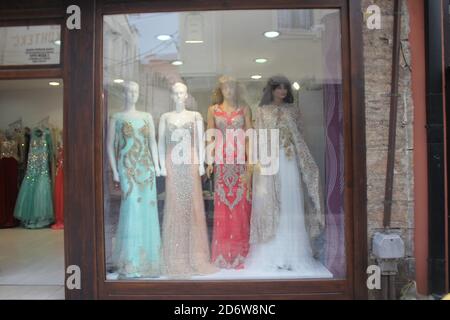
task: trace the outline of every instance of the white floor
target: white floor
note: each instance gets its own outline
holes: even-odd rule
[[[18,228],[12,229],[0,229],[0,300],[5,299],[64,299],[64,246],[63,231],[57,231],[49,229],[29,230]],[[284,271],[265,273],[248,270],[221,270],[213,275],[191,277],[192,280],[268,279],[287,279],[330,278],[333,276],[319,261],[314,271],[309,273],[299,273]],[[118,279],[116,274],[109,274],[108,279],[113,280]],[[160,277],[147,280],[166,280],[168,277]]]
[[[49,229],[29,230],[19,228],[12,229],[0,229],[0,299],[64,299],[64,246],[63,231],[59,230],[58,231]]]
[[[221,269],[217,272],[209,275],[197,276],[192,276],[187,280],[270,280],[277,279],[275,280],[310,279],[329,279],[334,278],[332,274],[324,265],[317,261],[316,262],[315,267],[305,272],[281,270],[273,271],[266,271],[246,269],[238,270],[229,270]],[[154,278],[140,278],[135,280],[150,280],[154,281],[159,280],[166,280],[171,279],[166,276],[161,276]],[[118,280],[120,276],[116,273],[110,273],[106,275],[108,280]]]

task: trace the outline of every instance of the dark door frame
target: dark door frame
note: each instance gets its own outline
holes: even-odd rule
[[[441,15],[443,19],[443,31],[444,47],[444,65],[441,70],[445,70],[443,74],[444,88],[445,99],[442,104],[443,106],[442,110],[445,110],[445,119],[446,125],[442,134],[446,136],[446,161],[447,175],[445,181],[447,188],[447,193],[443,195],[450,200],[449,177],[448,169],[450,168],[450,132],[449,128],[450,122],[450,104],[448,103],[450,100],[450,0],[442,0]],[[450,222],[450,211],[447,203],[444,215],[445,217],[445,230],[440,230],[441,234],[444,232],[444,243],[443,247],[438,244],[441,254],[444,258],[444,272],[437,276],[443,280],[445,287],[437,286],[437,292],[442,293],[443,288],[445,293],[450,291],[450,238],[449,234]],[[440,279],[432,279],[432,284]],[[430,29],[430,37],[432,36],[431,31]],[[433,35],[437,37],[438,33]],[[435,241],[439,241],[438,237]]]

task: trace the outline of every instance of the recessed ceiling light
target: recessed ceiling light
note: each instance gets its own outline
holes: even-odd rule
[[[204,42],[203,40],[186,40],[185,43],[192,44],[200,44]]]
[[[167,41],[172,39],[173,38],[169,35],[158,35],[157,38],[158,40],[163,41]]]
[[[262,76],[260,75],[253,75],[250,77],[254,80],[258,80],[262,78]]]
[[[255,59],[255,62],[261,64],[268,62],[267,61],[267,59],[263,58],[259,58]]]
[[[49,84],[51,86],[58,86],[61,84],[59,82],[55,81],[50,81]]]
[[[277,31],[268,31],[264,33],[264,36],[268,38],[275,38],[279,36],[281,34]]]
[[[174,61],[173,60],[172,65],[177,66],[183,65],[183,62],[179,60],[175,60],[177,61]]]
[[[294,89],[298,91],[299,89],[300,91],[300,86],[298,82],[294,82],[292,86],[293,86]]]
[[[56,40],[55,39],[54,44],[59,46],[60,44],[61,46],[61,40]]]
[[[124,80],[122,79],[114,79],[113,82],[119,84],[124,82]]]

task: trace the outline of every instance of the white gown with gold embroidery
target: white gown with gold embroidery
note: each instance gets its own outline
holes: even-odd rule
[[[256,129],[279,129],[280,136],[279,151],[279,170],[273,175],[266,176],[262,175],[260,170],[255,170],[253,184],[253,194],[251,222],[251,244],[249,256],[246,263],[247,270],[257,273],[282,273],[296,277],[316,278],[331,277],[331,275],[321,262],[315,259],[312,244],[315,238],[319,236],[324,226],[318,169],[300,133],[297,123],[299,115],[296,111],[294,106],[285,105],[280,107],[272,106],[262,106],[257,112]]]

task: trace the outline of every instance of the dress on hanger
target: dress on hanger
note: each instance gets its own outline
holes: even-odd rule
[[[250,217],[251,204],[248,191],[246,165],[237,163],[237,155],[239,148],[245,152],[245,136],[238,138],[238,142],[226,140],[226,133],[227,129],[241,129],[245,131],[245,120],[244,109],[240,108],[230,113],[225,112],[220,105],[214,107],[214,116],[215,128],[221,131],[224,143],[217,139],[217,143],[223,144],[223,151],[221,155],[222,164],[216,162],[214,169],[214,221],[212,247],[212,262],[217,266],[221,268],[233,269],[240,269],[242,268],[249,249],[249,239]],[[233,163],[227,164],[227,151],[234,146]],[[216,159],[218,155],[216,152]]]
[[[20,129],[16,131],[15,135],[15,139],[18,143],[19,151],[19,174],[18,183],[20,187],[24,178],[26,174],[28,157],[29,150],[30,146],[31,134],[31,130],[27,127]]]
[[[56,177],[58,166],[58,160],[59,155],[58,152],[58,148],[61,144],[61,130],[55,126],[51,125],[49,128],[54,148],[55,149],[53,153],[50,158],[51,167],[51,171],[52,183],[54,186],[56,182]]]
[[[18,193],[18,146],[17,141],[13,140],[3,139],[0,138],[0,228],[9,228],[17,226],[18,222],[14,217],[14,208]]]
[[[200,113],[194,113],[196,118],[181,125],[177,125],[167,121],[165,129],[166,147],[165,163],[167,172],[166,181],[166,193],[162,234],[163,240],[163,249],[164,273],[172,277],[181,277],[210,274],[218,270],[209,262],[210,257],[202,189],[199,173],[198,157],[196,148],[197,132],[197,121],[202,121]],[[190,164],[182,164],[172,163],[172,152],[179,142],[171,139],[173,132],[178,129],[185,129],[185,135],[191,138],[190,152],[192,156]]]
[[[54,199],[55,223],[50,227],[55,230],[62,229],[64,228],[64,224],[63,207],[64,209],[63,200],[64,171],[63,160],[63,149],[61,146],[58,151],[55,182],[54,189]]]
[[[34,229],[46,227],[53,223],[54,219],[54,214],[52,194],[52,186],[50,174],[50,159],[52,152],[52,143],[50,133],[48,129],[34,128],[31,133],[30,152],[29,150],[27,169],[26,175],[21,186],[16,204],[14,216],[21,221],[22,226],[30,229]]]
[[[161,244],[157,202],[156,179],[154,164],[149,145],[149,136],[156,133],[150,131],[150,121],[154,121],[149,117],[137,119],[130,118],[120,113],[113,115],[116,125],[115,140],[116,158],[122,195],[120,209],[120,215],[113,250],[113,263],[120,276],[132,278],[160,276],[160,248]]]
[[[263,175],[259,169],[255,169],[253,176],[253,190],[250,240],[251,244],[250,252],[246,264],[249,269],[262,272],[293,271],[298,275],[308,277],[323,276],[330,276],[329,272],[314,258],[321,249],[313,246],[324,228],[324,217],[319,172],[318,168],[301,133],[301,120],[298,107],[287,104],[280,106],[263,106],[258,108],[256,115],[256,122],[255,129],[279,129],[280,142],[276,150],[279,155],[279,169],[275,174]]]

